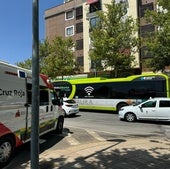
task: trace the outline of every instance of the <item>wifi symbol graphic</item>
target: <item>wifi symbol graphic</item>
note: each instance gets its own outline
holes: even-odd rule
[[[89,96],[91,96],[89,95],[93,92],[94,88],[90,86],[88,86],[85,88],[84,89]]]

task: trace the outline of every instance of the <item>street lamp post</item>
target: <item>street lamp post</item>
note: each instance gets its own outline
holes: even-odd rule
[[[38,169],[39,167],[39,1],[37,0],[33,0],[32,7],[32,39],[33,37],[32,44],[33,42],[32,47],[32,109],[31,128],[31,169]]]

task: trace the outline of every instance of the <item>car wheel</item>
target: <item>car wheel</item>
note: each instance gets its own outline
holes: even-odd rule
[[[62,134],[63,129],[64,119],[63,117],[59,117],[56,129],[56,131],[58,134]]]
[[[6,166],[10,161],[12,157],[14,150],[14,146],[12,138],[8,137],[4,137],[0,139],[0,168]]]
[[[130,122],[134,122],[136,119],[136,117],[134,113],[129,112],[127,113],[126,113],[125,117],[126,121]]]

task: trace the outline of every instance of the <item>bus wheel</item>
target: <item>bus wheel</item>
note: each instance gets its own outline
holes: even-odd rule
[[[117,111],[119,111],[122,107],[127,106],[128,106],[128,104],[123,102],[121,104],[120,102],[117,106]]]
[[[62,134],[63,129],[64,119],[63,117],[59,117],[56,129],[56,131],[58,134]]]
[[[126,121],[130,122],[134,122],[136,119],[136,117],[134,113],[129,112],[127,113],[126,113],[125,117]]]
[[[10,161],[12,157],[14,151],[14,147],[13,140],[9,137],[4,137],[0,139],[0,168],[6,166]]]

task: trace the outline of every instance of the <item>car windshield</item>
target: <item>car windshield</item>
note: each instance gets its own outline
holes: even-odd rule
[[[136,106],[148,100],[149,99],[138,99],[132,104],[135,106]]]
[[[143,104],[142,103],[142,107],[155,107],[156,105],[156,101],[149,101]]]

